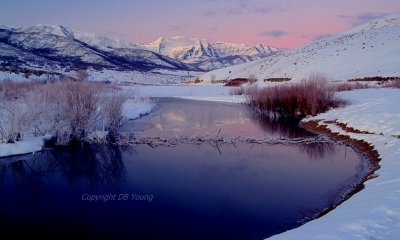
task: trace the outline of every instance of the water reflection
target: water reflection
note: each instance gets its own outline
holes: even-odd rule
[[[30,161],[20,160],[17,157],[9,159],[10,164],[4,164],[1,169],[0,182],[4,182],[5,177],[12,179],[12,183],[7,183],[20,187],[29,188],[33,192],[41,191],[47,185],[43,183],[55,182],[61,178],[66,180],[67,183],[72,186],[78,186],[87,190],[96,191],[104,189],[117,189],[125,181],[126,175],[126,170],[122,158],[122,148],[110,145],[85,145],[77,147],[58,148],[48,151],[43,151],[32,156]]]
[[[290,120],[286,119],[274,118],[269,117],[264,114],[259,113],[255,111],[250,108],[247,108],[247,115],[252,121],[260,126],[263,130],[269,134],[276,135],[288,138],[306,137],[312,135],[311,133],[299,127],[299,120],[294,119]]]
[[[320,160],[327,159],[326,157],[331,155],[334,154],[335,148],[334,149],[334,144],[331,142],[322,142],[318,143],[300,144],[298,146],[300,150],[301,153],[305,154],[312,160]]]
[[[298,127],[298,122],[291,122],[268,118],[249,109],[246,105],[228,104],[208,102],[168,99],[158,99],[158,108],[148,115],[130,122],[122,127],[120,131],[127,132],[134,132],[137,137],[153,137],[157,136],[166,137],[182,137],[205,136],[216,136],[221,130],[221,135],[227,137],[235,136],[250,137],[259,137],[274,136],[291,138],[298,137],[310,136],[310,133]]]
[[[359,158],[354,152],[332,143],[285,145],[251,144],[239,142],[235,144],[222,144],[216,147],[208,143],[199,144],[179,144],[174,147],[152,147],[145,145],[129,146],[97,145],[85,145],[72,148],[57,148],[35,154],[1,159],[0,164],[0,230],[4,234],[11,233],[15,235],[29,233],[29,236],[66,235],[76,238],[96,238],[161,239],[262,239],[294,227],[313,218],[317,212],[328,207],[345,188],[360,179]],[[279,137],[298,137],[310,136],[307,132],[298,128],[296,123],[286,123],[251,114],[245,106],[229,105],[188,101],[167,101],[161,103],[159,109],[147,116],[124,126],[125,130],[138,136],[152,136],[156,130],[158,136],[169,136],[179,129],[179,134],[217,134],[220,129],[224,136]],[[133,194],[138,193],[154,195],[154,202],[125,201],[91,202],[82,200],[82,193],[97,194]]]
[[[83,186],[87,189],[93,190],[108,189],[117,189],[125,179],[126,170],[122,160],[122,155],[120,149],[117,147],[109,145],[103,146],[88,146],[86,145],[81,148],[77,148],[69,150],[57,151],[52,151],[53,159],[57,159],[60,165],[60,169],[63,175],[71,185]]]

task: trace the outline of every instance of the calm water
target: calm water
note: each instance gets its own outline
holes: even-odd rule
[[[88,239],[100,238],[159,239],[262,239],[294,227],[311,219],[316,213],[329,206],[355,182],[360,179],[363,172],[359,158],[351,149],[333,144],[319,144],[284,146],[280,145],[258,145],[242,144],[221,146],[219,150],[207,143],[200,145],[179,145],[175,147],[164,147],[152,148],[146,145],[120,147],[106,146],[86,146],[67,149],[63,148],[44,151],[36,154],[0,159],[0,234],[51,236],[84,237]],[[163,100],[152,114],[124,126],[125,131],[134,128],[137,136],[151,136],[156,130],[158,135],[214,135],[221,131],[225,135],[287,136],[291,137],[309,134],[293,125],[266,121],[249,114],[244,106],[185,101]]]

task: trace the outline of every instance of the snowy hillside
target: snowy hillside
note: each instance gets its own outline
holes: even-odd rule
[[[55,25],[35,25],[37,26],[20,28],[0,27],[0,62],[2,65],[36,67],[51,70],[66,68],[71,68],[78,69],[90,67],[98,69],[134,70],[145,71],[156,69],[185,70],[192,70],[193,68],[185,64],[157,53],[155,53],[137,45],[112,38],[99,36],[93,34],[76,31],[66,27]]]
[[[210,81],[213,77],[219,80],[232,79],[240,77],[246,78],[254,74],[258,81],[260,83],[269,78],[292,78],[293,81],[297,81],[314,73],[323,73],[333,80],[345,80],[355,78],[373,76],[400,76],[400,14],[385,17],[356,27],[348,31],[292,49],[277,53],[267,58],[253,62],[217,70],[205,74],[199,77],[203,80]]]
[[[204,70],[210,70],[243,63],[267,57],[278,51],[276,48],[261,44],[252,46],[241,44],[224,43],[222,42],[210,43],[206,40],[197,38],[186,38],[182,36],[168,38],[162,37],[151,43],[145,44],[143,46],[155,52],[163,54],[172,58],[200,68]]]

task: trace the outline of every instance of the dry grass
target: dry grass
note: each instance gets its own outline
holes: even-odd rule
[[[230,90],[230,95],[245,95],[246,93],[246,88],[242,87],[236,87],[238,88],[234,88]]]
[[[334,92],[330,87],[326,78],[321,75],[313,75],[308,79],[304,80],[297,84],[283,85],[248,91],[249,97],[249,105],[264,112],[273,113],[274,116],[287,118],[302,117],[309,115],[315,115],[319,113],[327,111],[331,108],[336,107],[343,103],[339,100],[334,98]]]
[[[393,80],[398,79],[398,77],[384,77],[378,76],[374,76],[372,77],[356,78],[348,80],[348,82],[385,82]]]
[[[264,79],[264,82],[286,82],[291,81],[291,78],[268,78]]]
[[[332,91],[339,92],[356,90],[357,89],[366,89],[371,87],[369,85],[365,83],[355,82],[346,82],[342,83],[332,84],[331,87]]]
[[[227,81],[224,86],[242,86],[244,84],[249,83],[253,83],[253,81],[247,78],[235,78],[237,79],[232,79]]]
[[[400,88],[400,79],[394,79],[396,80],[389,81],[385,86],[385,87]]]
[[[28,81],[18,82],[8,81],[0,82],[0,142],[13,142],[18,140],[22,137],[24,133],[30,132],[36,135],[42,135],[49,133],[54,136],[55,143],[58,145],[64,145],[68,144],[72,141],[81,141],[85,139],[90,132],[97,130],[108,130],[110,139],[115,139],[118,134],[118,128],[122,121],[122,105],[127,99],[127,95],[115,88],[103,83],[92,82],[81,79],[78,81],[72,81],[68,80],[43,82],[44,81]]]

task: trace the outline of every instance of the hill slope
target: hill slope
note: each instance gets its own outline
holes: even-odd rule
[[[84,69],[88,67],[92,67],[98,69],[104,69],[148,71],[154,69],[187,70],[192,70],[193,68],[185,64],[160,54],[155,53],[140,46],[115,39],[77,31],[62,26],[54,25],[36,25],[36,26],[24,28],[18,28],[0,27],[0,64],[8,66],[21,66],[38,67],[52,70],[65,68]]]
[[[201,79],[209,81],[213,78],[220,80],[231,79],[253,75],[257,78],[258,82],[263,82],[264,79],[273,78],[292,78],[293,81],[297,81],[314,73],[323,73],[334,80],[344,80],[355,78],[373,76],[400,76],[400,14],[394,14],[356,27],[352,29],[321,40],[292,49],[276,53],[268,58],[245,64],[230,67],[213,71],[200,76]]]

